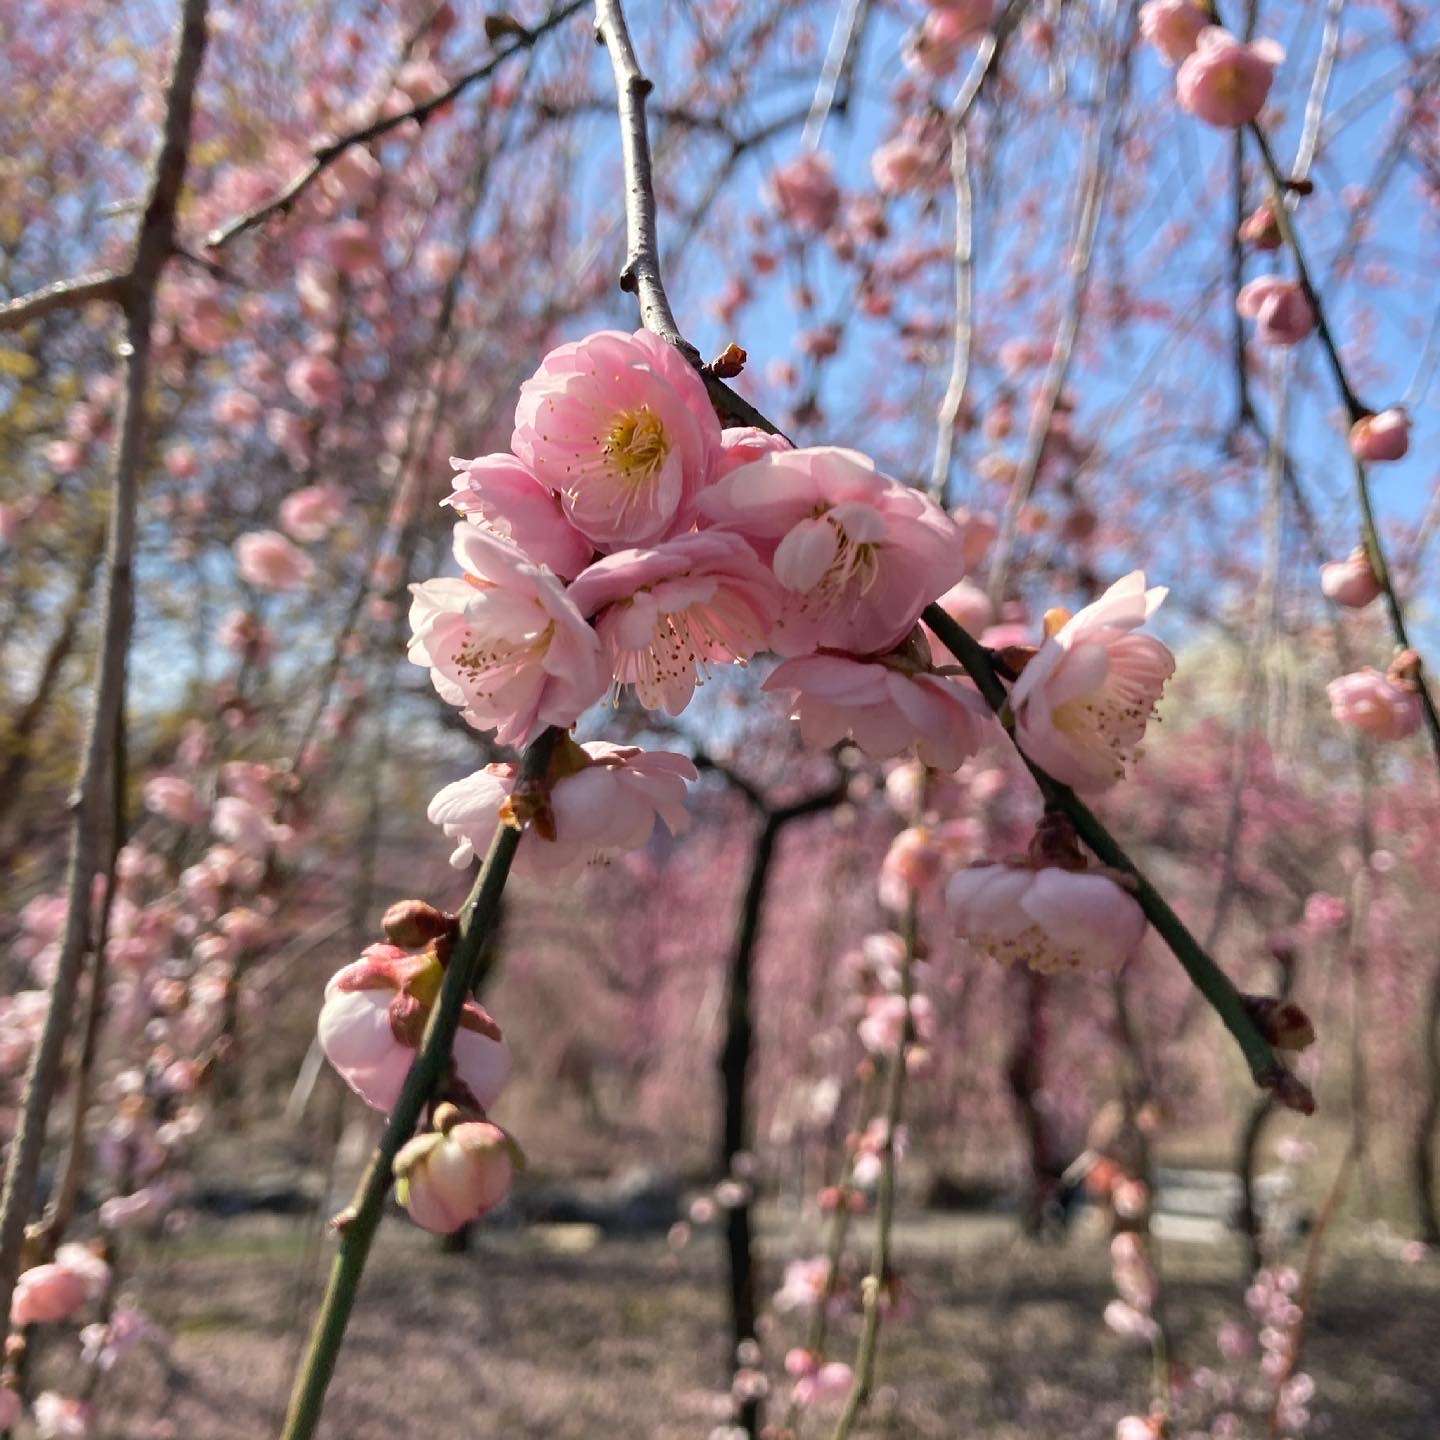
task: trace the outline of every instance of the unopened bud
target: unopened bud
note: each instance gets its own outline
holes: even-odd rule
[[[1269,1081],[1269,1088],[1276,1101],[1284,1107],[1306,1116],[1313,1115],[1316,1109],[1316,1101],[1309,1087],[1290,1071],[1283,1069]]]
[[[387,939],[392,944],[407,949],[421,949],[433,941],[450,936],[454,932],[457,922],[456,917],[441,911],[423,900],[407,899],[395,903],[387,909],[382,920],[382,928]]]
[[[449,1234],[494,1209],[507,1197],[521,1160],[519,1148],[505,1131],[486,1121],[466,1120],[455,1106],[443,1105],[436,1112],[436,1123],[445,1127],[414,1137],[397,1153],[393,1167],[397,1182],[397,1197],[416,1223],[436,1233]]]
[[[1003,677],[1012,681],[1018,679],[1026,666],[1038,651],[1036,646],[1025,644],[1014,644],[1005,646],[991,652],[993,663]]]
[[[1306,1012],[1296,1003],[1267,996],[1244,994],[1242,1000],[1249,1015],[1269,1043],[1277,1049],[1295,1052],[1303,1051],[1316,1040],[1316,1031]]]
[[[741,375],[748,360],[748,353],[738,344],[731,342],[709,363],[708,370],[719,379],[731,379]]]
[[[1238,233],[1241,242],[1261,251],[1273,251],[1279,249],[1283,240],[1273,207],[1267,200],[1261,204],[1242,224]]]

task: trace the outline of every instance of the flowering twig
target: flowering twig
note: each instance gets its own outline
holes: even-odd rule
[[[296,1379],[281,1440],[308,1440],[315,1432],[386,1197],[392,1185],[394,1157],[410,1137],[442,1077],[464,1005],[498,913],[499,905],[522,834],[516,827],[500,824],[461,915],[458,933],[439,994],[399,1096],[348,1207],[334,1221],[341,1242],[314,1326],[307,1353]],[[517,789],[536,782],[544,773],[562,732],[552,729],[543,733],[524,753]]]
[[[1314,1102],[1307,1087],[1282,1064],[1246,1009],[1238,989],[1202,947],[1166,901],[1091,810],[1070,788],[1057,782],[1026,757],[1026,762],[1048,806],[1067,815],[1079,837],[1103,864],[1126,873],[1142,910],[1237,1042],[1257,1084],[1274,1091],[1278,1102],[1304,1113],[1313,1112]],[[1002,713],[1008,697],[985,649],[940,607],[932,603],[921,617],[963,666],[995,713]]]
[[[277,215],[287,214],[303,194],[338,157],[355,146],[371,143],[406,123],[424,124],[434,113],[449,104],[471,86],[489,78],[510,59],[532,47],[541,38],[583,8],[588,0],[567,0],[530,29],[513,30],[514,39],[483,64],[461,76],[444,91],[408,109],[378,119],[368,125],[349,132],[316,149],[309,164],[272,198],[211,231],[206,238],[208,248],[221,249],[237,237]]]
[[[899,969],[899,995],[905,1007],[901,1033],[890,1060],[885,1088],[876,1211],[876,1230],[869,1272],[862,1283],[862,1329],[857,1349],[852,1386],[833,1433],[833,1440],[847,1440],[870,1397],[874,1382],[882,1317],[882,1298],[889,1277],[896,1176],[895,1145],[903,1109],[907,1063],[914,1036],[914,1022],[911,1006],[918,939],[918,893],[912,890],[905,915],[904,934],[905,946]]]
[[[1323,304],[1313,280],[1288,201],[1292,191],[1280,169],[1264,131],[1256,121],[1247,127],[1258,148],[1271,188],[1271,207],[1281,238],[1293,257],[1297,280],[1315,316],[1316,331],[1351,426],[1373,413],[1360,399],[1351,382]],[[1360,512],[1363,541],[1375,578],[1381,589],[1395,640],[1400,650],[1413,650],[1403,606],[1396,591],[1374,512],[1365,464],[1357,457],[1353,463],[1354,484]],[[1440,767],[1440,715],[1423,668],[1416,676],[1417,688],[1436,761]]]
[[[154,165],[134,255],[120,299],[126,320],[127,375],[108,521],[107,577],[92,708],[73,808],[66,885],[66,918],[44,1026],[27,1073],[19,1121],[8,1153],[0,1205],[0,1314],[7,1314],[21,1261],[26,1224],[34,1196],[49,1111],[56,1088],[91,928],[92,880],[99,868],[114,751],[123,720],[134,607],[134,563],[139,493],[145,446],[145,414],[151,359],[151,327],[156,291],[162,270],[173,253],[176,216],[188,158],[194,97],[206,44],[207,0],[184,0],[176,52],[167,90],[161,143]]]

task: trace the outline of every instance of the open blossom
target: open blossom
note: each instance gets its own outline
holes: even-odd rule
[[[1349,435],[1349,442],[1352,453],[1360,460],[1368,462],[1394,461],[1403,458],[1409,450],[1410,421],[1407,412],[1399,407],[1392,407],[1381,412],[1363,417],[1352,425]]]
[[[1272,275],[1254,278],[1242,288],[1237,296],[1236,309],[1241,316],[1255,320],[1257,338],[1268,345],[1287,346],[1299,343],[1313,331],[1316,321],[1315,314],[1301,284]]]
[[[770,454],[718,481],[701,499],[702,512],[713,524],[742,534],[768,561],[785,593],[771,647],[783,655],[801,655],[823,646],[860,655],[891,650],[908,636],[924,606],[955,583],[963,573],[962,530],[946,513],[918,492],[878,472],[870,460],[857,452],[833,447],[817,447]]]
[[[570,522],[599,548],[609,549],[653,543],[691,523],[696,495],[711,480],[721,430],[699,376],[672,346],[646,332],[603,331],[552,350],[519,392],[511,449],[543,485],[557,493]]]
[[[370,945],[361,958],[338,971],[327,984],[318,1022],[318,1040],[327,1059],[349,1086],[371,1107],[387,1113],[395,1106],[444,976],[441,965],[432,954],[412,955],[390,944]],[[469,1091],[476,1105],[487,1109],[497,1099],[510,1074],[511,1056],[494,1021],[476,1001],[466,1000],[452,1048],[456,1080]]]
[[[534,565],[515,546],[463,521],[454,528],[454,553],[463,573],[459,578],[440,578],[412,585],[410,661],[429,668],[436,691],[478,729],[495,729],[500,743],[522,746],[547,725],[568,726],[606,691],[607,678],[597,637],[551,571]]]
[[[1199,32],[1194,48],[1180,66],[1176,79],[1177,98],[1181,107],[1217,128],[1233,128],[1252,122],[1260,112],[1269,93],[1275,71],[1284,58],[1284,50],[1273,41],[1264,38],[1246,44],[1221,27],[1208,26]]]
[[[1041,973],[1078,969],[1114,971],[1139,947],[1148,922],[1135,899],[1108,874],[1050,866],[988,864],[957,871],[947,886],[947,899],[959,936],[1008,964],[1020,962]]]
[[[1178,65],[1195,50],[1199,34],[1211,24],[1204,9],[1193,0],[1148,0],[1140,7],[1139,15],[1142,38],[1158,51],[1166,63],[1172,66]]]
[[[521,461],[507,452],[467,460],[453,458],[452,494],[442,501],[480,527],[509,540],[537,564],[547,566],[563,579],[571,580],[593,559],[595,547],[567,520],[557,493],[541,484]]]
[[[913,749],[925,764],[950,772],[978,750],[994,720],[989,708],[971,684],[879,661],[869,662],[828,654],[789,659],[775,669],[762,687],[767,691],[788,694],[806,744],[823,749],[849,737],[873,759],[884,760]]]
[[[517,1166],[518,1150],[510,1136],[496,1125],[481,1120],[465,1120],[456,1106],[444,1105],[437,1110],[435,1130],[410,1139],[397,1154],[393,1166],[397,1182],[397,1198],[417,1224],[435,1233],[450,1234],[494,1209],[508,1196]]]
[[[294,540],[304,543],[316,542],[324,538],[345,513],[349,502],[344,492],[338,485],[312,485],[293,492],[280,503],[279,516],[281,527]]]
[[[686,785],[699,777],[693,763],[682,755],[594,741],[570,746],[548,795],[548,823],[534,825],[516,855],[516,871],[549,877],[572,875],[589,863],[636,849],[648,843],[658,818],[675,835],[687,828]],[[441,789],[429,804],[427,816],[458,844],[450,863],[462,867],[487,847],[506,807],[517,776],[513,764],[493,764]]]
[[[1143,572],[1136,571],[1116,582],[1100,599],[1063,621],[1026,666],[1010,695],[1017,742],[1025,754],[1057,779],[1088,792],[1106,789],[1122,778],[1135,758],[1151,713],[1175,667],[1174,656],[1158,639],[1134,632],[1154,613],[1168,592],[1162,587],[1146,590]],[[1046,628],[1064,613],[1053,611]]]
[[[651,548],[623,550],[599,559],[578,576],[569,589],[569,598],[595,626],[617,685],[633,684],[643,705],[677,715],[685,708],[709,665],[745,661],[767,645],[779,601],[773,578],[741,536],[713,529],[679,536]]]
[[[109,1284],[110,1266],[87,1246],[71,1243],[59,1246],[53,1261],[30,1268],[19,1275],[12,1298],[10,1320],[14,1326],[64,1321],[101,1295]]]
[[[797,229],[812,234],[822,233],[832,225],[839,211],[841,196],[830,158],[821,152],[809,151],[775,170],[770,177],[768,192],[774,206],[784,219]]]
[[[1422,704],[1418,691],[1396,682],[1372,667],[1336,678],[1327,684],[1327,694],[1335,720],[1341,725],[1380,740],[1390,741],[1403,739],[1415,733],[1422,721]]]
[[[1358,546],[1345,560],[1326,563],[1321,568],[1321,587],[1324,594],[1338,604],[1349,608],[1360,609],[1370,604],[1382,591],[1370,561],[1368,553],[1363,546]]]
[[[236,541],[234,547],[239,572],[243,579],[258,589],[269,591],[287,591],[303,587],[314,575],[314,563],[285,536],[276,531],[255,531],[241,535]]]

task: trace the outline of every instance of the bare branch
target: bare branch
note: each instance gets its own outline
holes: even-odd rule
[[[277,215],[288,214],[298,200],[331,164],[352,147],[372,143],[409,122],[423,125],[433,114],[455,100],[470,87],[490,77],[509,59],[531,48],[539,39],[582,9],[588,0],[567,0],[532,29],[520,32],[508,46],[494,54],[488,61],[457,79],[448,89],[422,103],[345,134],[317,149],[308,166],[297,174],[274,198],[212,230],[206,238],[207,248],[220,249],[239,236]]]
[[[94,301],[123,301],[129,277],[125,272],[105,271],[94,274],[57,282],[9,301],[0,306],[0,332],[17,329],[56,310],[77,308]]]

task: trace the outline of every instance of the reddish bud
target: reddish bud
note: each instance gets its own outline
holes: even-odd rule
[[[1293,1002],[1267,996],[1244,994],[1242,1000],[1248,1013],[1268,1042],[1277,1049],[1295,1052],[1302,1051],[1315,1041],[1316,1033],[1312,1023],[1303,1009]]]
[[[409,899],[397,902],[388,908],[382,920],[382,929],[391,944],[407,949],[422,949],[432,941],[447,937],[454,933],[457,923],[456,917],[441,911],[423,900]]]

